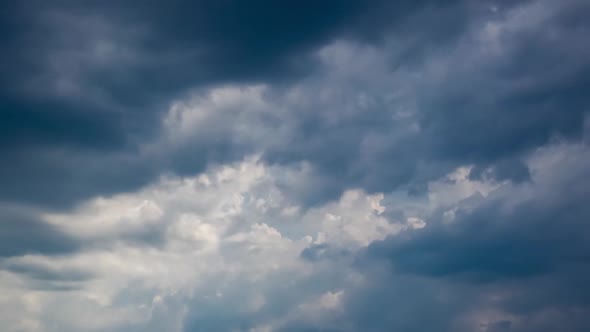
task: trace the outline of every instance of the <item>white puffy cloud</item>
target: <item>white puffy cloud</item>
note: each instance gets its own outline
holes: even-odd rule
[[[43,220],[69,235],[86,243],[83,250],[64,255],[31,254],[7,258],[2,262],[0,308],[4,326],[10,331],[181,331],[203,325],[215,330],[260,331],[281,331],[303,326],[354,330],[354,323],[344,318],[356,296],[370,285],[381,272],[355,267],[355,257],[370,245],[402,232],[429,229],[429,219],[442,213],[442,222],[454,223],[455,214],[475,208],[483,202],[508,195],[515,199],[503,200],[500,208],[509,213],[518,203],[552,194],[551,188],[567,180],[567,174],[554,171],[565,166],[573,170],[586,159],[587,150],[584,146],[560,144],[534,152],[527,161],[534,182],[515,185],[508,181],[499,182],[468,178],[469,166],[462,166],[441,179],[428,183],[428,195],[421,197],[409,196],[399,192],[385,194],[368,194],[362,190],[348,189],[336,200],[309,207],[301,207],[290,191],[308,182],[313,173],[308,164],[290,167],[267,165],[256,155],[239,162],[210,167],[205,173],[190,177],[164,176],[157,182],[138,191],[92,199],[67,212],[43,214]],[[455,323],[467,328],[493,326],[508,319],[517,327],[520,321],[507,313],[483,306],[456,316]],[[403,211],[402,217],[391,213],[396,208]],[[312,256],[305,256],[305,250],[313,251]]]
[[[206,172],[193,177],[164,177],[158,182],[135,192],[92,199],[65,213],[45,213],[44,220],[68,234],[88,244],[83,251],[61,256],[47,256],[36,254],[14,257],[4,261],[11,266],[30,269],[50,275],[44,282],[54,287],[60,285],[69,288],[61,291],[34,288],[42,277],[34,274],[19,278],[17,273],[3,272],[4,286],[14,290],[2,293],[8,302],[16,303],[20,310],[6,319],[13,326],[26,326],[32,331],[69,331],[134,329],[180,331],[190,302],[211,303],[242,295],[236,310],[244,315],[262,310],[274,289],[284,282],[298,282],[323,271],[300,259],[300,253],[308,246],[321,243],[345,250],[357,250],[400,230],[403,225],[383,216],[382,194],[369,195],[361,190],[347,190],[339,200],[320,206],[302,210],[279,183],[285,178],[292,177],[297,181],[308,176],[304,168],[289,168],[265,165],[254,155],[241,162],[213,167]],[[316,305],[327,310],[335,310],[343,292],[321,288],[316,291],[303,290],[302,299],[317,304],[293,303],[294,307],[301,304],[299,316],[315,311],[305,309]]]

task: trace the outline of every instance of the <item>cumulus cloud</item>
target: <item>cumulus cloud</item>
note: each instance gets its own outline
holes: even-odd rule
[[[184,324],[203,324],[214,329],[238,328],[244,324],[252,328],[264,323],[277,302],[287,301],[281,305],[285,311],[300,306],[298,315],[317,314],[316,305],[330,311],[337,306],[341,294],[326,285],[298,294],[281,294],[283,287],[294,288],[317,277],[313,267],[299,255],[310,246],[322,244],[352,252],[401,229],[402,225],[381,216],[385,208],[379,204],[383,196],[367,194],[361,190],[349,190],[337,201],[304,211],[278,185],[279,179],[286,175],[304,178],[306,174],[297,169],[266,166],[255,156],[241,162],[216,167],[198,176],[185,178],[165,177],[158,182],[137,192],[93,199],[66,213],[48,213],[43,215],[44,224],[53,227],[68,236],[86,244],[83,250],[55,257],[40,253],[14,257],[4,263],[6,278],[23,277],[21,286],[6,282],[6,287],[20,287],[43,304],[41,312],[51,316],[52,325],[45,328],[49,331],[80,330],[95,328],[104,330],[141,328],[175,330],[182,331]],[[51,281],[64,287],[63,292],[53,293],[35,289],[37,280]],[[22,314],[8,319],[15,324],[44,319],[24,309]],[[97,319],[95,326],[85,323],[86,315],[99,310],[98,316],[112,317],[107,320]],[[53,309],[50,304],[65,296],[72,305]],[[146,228],[156,233],[153,237],[145,237]],[[164,315],[167,320],[155,322],[152,318]],[[81,320],[64,319],[73,314]]]
[[[8,331],[490,331],[586,331],[588,327],[588,230],[590,100],[587,91],[590,63],[588,4],[582,0],[470,1],[285,1],[190,1],[119,3],[32,0],[9,5],[0,15],[4,47],[0,69],[0,262],[0,329]]]
[[[387,260],[391,265],[391,274],[406,278],[424,278],[441,282],[472,301],[468,307],[461,303],[458,309],[474,324],[481,324],[481,329],[487,331],[505,330],[528,331],[558,329],[583,331],[588,323],[574,313],[588,311],[586,289],[579,283],[587,277],[588,270],[586,237],[588,233],[586,204],[582,203],[588,194],[587,175],[587,147],[578,145],[570,146],[558,145],[538,150],[528,162],[533,172],[533,183],[515,186],[507,183],[494,190],[485,198],[481,195],[461,200],[454,205],[453,221],[448,223],[442,210],[432,215],[425,228],[406,232],[402,235],[372,243],[367,252],[368,256]],[[461,299],[456,294],[445,300],[457,304]],[[461,315],[455,313],[445,319],[445,324]],[[579,296],[568,295],[575,289]]]
[[[575,313],[587,310],[583,285],[588,273],[584,199],[587,195],[586,173],[589,153],[585,145],[560,144],[538,150],[526,161],[533,178],[527,184],[487,182],[469,179],[467,166],[429,184],[430,200],[407,196],[400,206],[414,204],[421,207],[412,214],[422,216],[397,219],[387,212],[399,202],[394,196],[371,195],[359,190],[348,190],[337,200],[303,210],[289,193],[290,188],[280,184],[283,177],[305,178],[307,174],[300,169],[265,165],[257,155],[233,164],[220,165],[192,178],[166,177],[137,192],[90,200],[70,212],[42,214],[43,223],[87,245],[85,249],[58,256],[37,253],[5,259],[1,269],[8,303],[19,303],[20,312],[6,315],[7,328],[16,330],[23,326],[43,326],[44,331],[141,330],[199,331],[204,330],[279,331],[301,330],[376,331],[406,328],[420,330],[435,328],[457,331],[535,330],[565,325],[571,331],[582,331],[587,322]],[[155,237],[141,237],[146,227],[159,234]],[[435,198],[447,192],[453,193],[443,202]],[[453,211],[453,218],[448,220],[448,211]]]

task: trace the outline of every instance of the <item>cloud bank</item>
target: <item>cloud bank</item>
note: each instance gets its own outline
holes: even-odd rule
[[[589,256],[590,138],[590,82],[589,5],[584,1],[343,1],[259,1],[85,2],[32,0],[9,5],[0,15],[3,40],[0,86],[0,325],[2,331],[249,331],[588,331],[590,261]]]

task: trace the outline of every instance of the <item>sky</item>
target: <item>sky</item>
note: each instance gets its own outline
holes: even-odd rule
[[[23,0],[4,4],[0,19],[0,330],[8,332],[321,332],[587,332],[590,328],[590,3],[585,0],[397,0],[267,0],[123,1]]]

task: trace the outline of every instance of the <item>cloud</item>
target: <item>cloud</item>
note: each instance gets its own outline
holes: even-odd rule
[[[448,300],[460,307],[447,319],[454,319],[470,310],[495,311],[501,313],[499,322],[480,322],[488,330],[530,331],[563,324],[562,328],[573,331],[582,330],[587,323],[578,320],[573,312],[587,310],[586,294],[579,282],[588,276],[587,257],[589,250],[585,238],[589,232],[585,220],[589,212],[583,202],[588,193],[587,174],[587,146],[558,146],[539,150],[532,159],[533,183],[519,186],[500,187],[487,197],[463,203],[455,211],[453,221],[444,220],[442,210],[435,214],[427,221],[427,227],[415,230],[371,244],[367,252],[370,257],[384,259],[391,263],[391,279],[420,279],[432,284],[443,284],[471,301],[470,309],[454,295]],[[556,311],[552,323],[545,322],[538,325],[528,321],[540,319],[547,311]],[[579,296],[570,296],[574,288],[581,292]]]
[[[5,51],[0,62],[0,183],[0,329],[10,331],[457,331],[587,331],[588,228],[589,128],[587,15],[590,9],[586,1],[436,1],[306,1],[277,3],[225,1],[115,3],[58,1],[11,4],[0,16]]]
[[[380,203],[384,196],[367,194],[361,190],[349,190],[339,199],[311,209],[302,210],[281,181],[289,177],[304,180],[308,173],[296,167],[290,168],[265,165],[256,155],[241,162],[216,166],[197,176],[181,178],[170,176],[136,192],[90,200],[67,212],[47,212],[40,215],[42,223],[85,245],[82,249],[53,257],[44,252],[17,255],[1,265],[5,278],[3,285],[39,296],[42,316],[25,308],[7,321],[17,325],[25,321],[35,321],[49,331],[116,330],[136,330],[228,329],[269,324],[277,328],[298,317],[304,318],[317,311],[315,305],[331,310],[341,295],[316,273],[313,264],[302,259],[299,254],[307,248],[324,244],[343,252],[352,252],[401,229],[402,225],[381,216],[385,208]],[[293,317],[281,318],[298,305],[302,306]],[[67,301],[63,306],[50,307],[56,301]],[[96,317],[87,322],[89,314],[97,311]],[[303,292],[295,292],[300,286],[310,290]],[[146,230],[154,232],[154,236],[144,236]],[[22,295],[18,293],[13,295],[15,302]],[[324,320],[320,315],[313,319],[319,322]]]
[[[483,176],[500,181],[508,179],[518,182],[527,181],[530,175],[522,160],[536,148],[556,139],[577,140],[581,138],[588,105],[583,89],[567,89],[568,84],[581,88],[587,62],[577,56],[585,51],[572,51],[561,45],[561,39],[550,37],[551,33],[562,34],[574,39],[581,36],[568,32],[571,27],[563,24],[568,13],[581,5],[573,2],[555,11],[546,3],[515,7],[500,15],[481,18],[455,40],[444,53],[432,53],[420,64],[392,67],[391,62],[396,60],[394,37],[378,46],[343,40],[325,45],[315,53],[320,65],[318,71],[287,87],[268,85],[241,85],[217,88],[196,96],[191,102],[175,104],[176,121],[183,121],[196,135],[187,140],[192,148],[181,148],[181,167],[171,167],[180,170],[199,163],[186,155],[217,156],[221,150],[229,155],[238,155],[242,152],[261,152],[268,162],[282,164],[309,162],[318,173],[318,193],[309,201],[317,202],[323,199],[334,199],[349,187],[361,187],[369,191],[391,191],[401,187],[413,190],[466,164],[474,164],[472,177]],[[547,50],[538,51],[539,64],[522,68],[525,61],[519,54],[534,51],[537,44],[547,45]],[[559,58],[572,56],[577,59],[548,73],[541,69]],[[494,27],[494,50],[490,50],[490,26]],[[207,151],[194,142],[206,142]],[[228,121],[229,116],[239,121]]]
[[[84,250],[58,256],[39,254],[12,257],[2,265],[2,285],[13,290],[7,294],[17,304],[27,296],[36,298],[36,311],[20,303],[21,312],[6,319],[9,330],[28,323],[58,331],[95,329],[103,331],[167,330],[180,331],[219,330],[264,331],[317,330],[352,331],[356,330],[379,331],[392,329],[423,330],[437,327],[444,331],[502,330],[527,331],[549,329],[560,324],[573,331],[583,331],[587,321],[575,313],[588,310],[582,283],[587,279],[586,211],[588,151],[584,144],[558,144],[538,150],[526,160],[532,179],[524,183],[469,178],[469,166],[428,184],[429,201],[419,196],[403,196],[403,191],[390,195],[370,195],[360,190],[348,190],[339,199],[303,209],[283,179],[290,178],[302,183],[309,174],[302,168],[267,165],[257,155],[236,163],[216,166],[195,177],[167,177],[136,192],[90,200],[69,212],[41,214],[42,222],[88,245]],[[135,236],[146,228],[156,230],[159,240]],[[393,206],[403,209],[404,215],[394,217]],[[444,200],[436,197],[449,193]],[[51,306],[61,300],[62,306]]]
[[[2,143],[7,148],[0,176],[11,185],[0,191],[3,200],[64,207],[94,196],[136,189],[167,172],[189,175],[203,171],[210,164],[235,161],[254,153],[262,153],[268,161],[281,163],[307,161],[315,165],[325,183],[311,200],[336,198],[349,187],[362,187],[369,191],[390,191],[399,186],[419,187],[462,164],[474,162],[488,168],[503,160],[518,160],[518,155],[547,142],[552,136],[577,137],[587,102],[581,88],[587,64],[581,36],[567,18],[584,10],[583,3],[568,1],[555,11],[549,1],[531,5],[515,1],[509,5],[455,1],[442,5],[427,1],[397,3],[353,1],[306,2],[284,8],[260,0],[245,6],[234,1],[223,5],[203,1],[162,6],[149,1],[137,7],[121,4],[88,3],[83,7],[66,1],[52,4],[40,3],[12,5],[5,20],[9,46],[1,95],[3,100]],[[241,105],[233,112],[246,122],[240,127],[227,126],[228,119],[208,117],[209,126],[172,151],[164,144],[166,150],[145,154],[144,145],[161,146],[161,120],[170,107],[191,99],[190,94],[218,94],[229,86],[248,89],[266,87],[262,112],[239,112]],[[548,74],[541,69],[562,58],[572,59]],[[500,175],[523,179],[522,171],[502,171]],[[536,53],[538,66],[528,61],[524,54]],[[551,37],[552,32],[567,36],[567,40]],[[563,47],[562,43],[581,45],[576,49]],[[525,121],[538,109],[535,122]],[[493,125],[492,119],[502,119],[502,125]],[[60,196],[45,188],[59,188]],[[567,117],[561,113],[561,107],[568,107]],[[575,25],[584,27],[584,21],[576,20]],[[24,27],[17,22],[32,22]]]
[[[81,245],[76,238],[69,236],[57,228],[51,226],[42,221],[40,217],[31,212],[18,207],[3,206],[0,218],[0,257],[4,257],[19,256],[29,254],[42,253],[46,255],[57,254],[65,254],[79,250]]]

